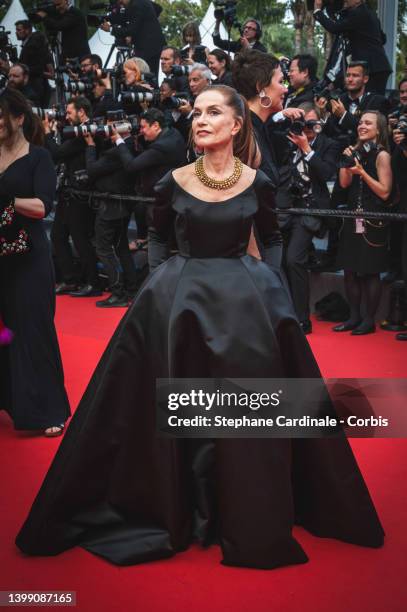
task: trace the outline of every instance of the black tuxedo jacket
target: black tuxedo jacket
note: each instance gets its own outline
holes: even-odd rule
[[[303,103],[309,102],[314,103],[314,90],[315,82],[312,82],[296,91],[292,90],[289,90],[284,106],[285,108],[292,107],[297,107]]]
[[[47,40],[43,33],[38,31],[32,33],[22,48],[19,59],[19,62],[27,65],[30,71],[30,77],[42,77],[47,65],[53,63],[52,57],[49,49]]]
[[[348,41],[348,52],[352,57],[352,61],[366,61],[369,65],[370,73],[387,72],[391,73],[392,69],[384,50],[385,36],[381,28],[380,22],[375,12],[370,9],[364,2],[360,6],[342,11],[338,20],[331,19],[321,10],[315,12],[314,17],[326,30],[334,34],[343,34]]]
[[[62,32],[61,42],[63,61],[67,58],[80,58],[85,55],[90,53],[88,41],[88,35],[87,24],[85,16],[80,10],[74,7],[70,7],[64,14],[60,14],[53,12],[45,17],[44,22],[46,28],[52,32]]]
[[[307,163],[309,176],[311,180],[312,190],[312,206],[316,208],[330,208],[330,194],[327,185],[327,181],[334,178],[337,170],[339,157],[342,152],[342,148],[341,143],[328,137],[321,133],[316,138],[312,146],[315,153]]]
[[[362,97],[358,104],[358,108],[354,114],[350,114],[349,109],[352,101],[347,93],[343,94],[340,98],[344,106],[347,111],[344,117],[341,121],[331,114],[324,129],[324,133],[328,136],[333,138],[347,136],[350,145],[357,139],[357,128],[361,114],[369,110],[376,110],[387,116],[389,110],[389,104],[387,99],[382,95],[371,92],[366,92]]]

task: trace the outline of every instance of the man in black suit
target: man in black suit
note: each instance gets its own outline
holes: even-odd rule
[[[290,107],[296,107],[306,102],[313,102],[314,98],[314,87],[316,82],[317,68],[317,61],[315,57],[309,54],[297,54],[291,61],[288,74],[289,76],[290,86],[288,94],[284,104],[285,108]]]
[[[330,102],[332,113],[328,119],[324,132],[331,137],[343,137],[344,141],[344,145],[353,144],[357,141],[357,128],[361,114],[368,110],[376,110],[386,115],[388,112],[388,102],[384,96],[373,92],[366,91],[366,87],[370,77],[369,76],[368,66],[362,62],[355,61],[349,64],[346,73],[345,84],[346,92],[337,100],[331,100]],[[318,105],[324,105],[320,98]]]
[[[51,234],[51,238],[54,248],[58,265],[62,272],[63,280],[57,288],[57,294],[63,294],[68,293],[75,297],[88,297],[101,295],[98,280],[96,255],[91,240],[94,231],[95,213],[89,206],[87,198],[67,194],[67,198],[59,201]],[[85,153],[86,149],[86,144],[82,136],[67,139],[61,144],[57,144],[49,120],[43,122],[46,135],[45,145],[50,152],[53,160],[57,164],[64,163],[66,168],[66,181],[68,187],[78,187],[75,173],[86,169]],[[79,126],[87,123],[91,115],[91,106],[89,100],[83,96],[78,96],[68,103],[66,109],[66,120],[72,126]],[[78,289],[69,242],[69,234],[79,255],[81,265],[83,286]]]
[[[134,50],[134,55],[143,59],[147,62],[152,73],[158,74],[160,56],[161,50],[165,44],[165,38],[162,32],[161,26],[158,20],[157,11],[150,0],[119,0],[119,3],[126,8],[124,18],[125,24],[120,26],[110,24],[109,22],[105,22],[100,27],[106,31],[111,31],[116,38],[131,37]]]
[[[135,157],[130,153],[123,140],[118,135],[115,139],[125,171],[139,177],[137,190],[140,195],[150,197],[155,197],[154,186],[168,171],[186,164],[186,145],[180,133],[174,128],[165,128],[165,116],[160,110],[152,108],[144,112],[140,121],[140,131],[146,145],[145,150]],[[149,243],[155,242],[155,249],[149,249],[149,265],[152,270],[166,258],[168,245],[161,243],[154,229],[149,227]],[[150,206],[148,217],[152,218],[152,206]]]
[[[266,47],[260,42],[262,31],[261,25],[259,21],[250,17],[243,23],[242,34],[238,41],[228,41],[221,38],[219,32],[220,25],[222,20],[220,19],[216,19],[215,28],[212,36],[215,47],[234,53],[247,49],[254,49],[266,53],[267,51]]]
[[[43,33],[38,31],[33,32],[31,23],[27,20],[20,20],[15,23],[17,40],[21,41],[22,47],[18,62],[25,65],[29,68],[29,77],[28,84],[34,91],[40,102],[40,106],[47,107],[51,91],[49,86],[48,79],[54,77],[53,62],[47,40]]]
[[[82,57],[90,52],[88,41],[88,35],[87,24],[85,16],[80,10],[74,7],[70,7],[67,0],[53,0],[54,6],[54,10],[38,11],[37,14],[42,20],[47,30],[52,34],[56,35],[61,33],[61,51],[62,61],[65,62],[67,58],[78,58]]]
[[[318,109],[309,103],[299,106],[305,113],[304,118],[306,126],[300,135],[296,135],[291,132],[289,136],[290,141],[295,145],[292,155],[293,184],[292,205],[303,208],[308,207],[321,209],[330,207],[330,196],[326,182],[334,176],[342,148],[340,143],[327,137],[321,133],[320,117]],[[320,234],[323,229],[321,220],[315,217],[292,215],[289,222],[282,230],[285,247],[284,251],[286,271],[297,316],[304,333],[311,333],[312,327],[310,319],[309,294],[309,280],[306,266],[312,242],[314,236]]]
[[[391,67],[383,46],[386,40],[377,15],[366,4],[364,0],[345,0],[344,7],[337,20],[330,18],[322,9],[323,0],[314,0],[314,18],[330,33],[344,36],[347,41],[347,47],[346,54],[351,56],[350,61],[365,61],[370,67],[370,73],[369,90],[385,95],[387,80],[392,71]]]

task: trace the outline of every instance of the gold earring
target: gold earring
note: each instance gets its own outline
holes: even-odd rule
[[[271,107],[273,102],[272,101],[272,100],[266,93],[264,89],[259,92],[260,104],[263,108],[267,109]]]

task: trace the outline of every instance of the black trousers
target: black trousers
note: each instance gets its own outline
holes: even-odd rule
[[[123,295],[125,291],[129,294],[134,295],[138,289],[139,283],[139,277],[136,270],[129,247],[128,240],[128,227],[130,219],[130,215],[122,218],[111,220],[107,220],[103,218],[98,214],[96,218],[95,230],[96,246],[96,251],[100,260],[104,265],[108,278],[110,290],[117,295]]]
[[[386,91],[386,87],[388,79],[391,73],[386,71],[379,72],[370,74],[369,80],[366,86],[366,90],[370,92],[374,92],[385,96]]]
[[[300,217],[293,216],[288,227],[282,231],[284,243],[284,263],[295,310],[299,321],[305,321],[309,319],[310,313],[310,306],[309,273],[306,266],[313,239],[313,235],[309,230],[302,226]]]
[[[74,264],[68,236],[71,236],[76,250],[79,256],[82,271],[81,280],[87,284],[98,286],[97,259],[92,240],[94,232],[95,214],[86,201],[71,198],[66,200],[61,198],[56,209],[55,218],[51,234],[51,238],[58,266],[65,282],[71,282],[75,280]]]
[[[402,273],[405,286],[405,295],[407,300],[407,222],[405,222],[403,228],[402,251],[401,265],[402,267]]]

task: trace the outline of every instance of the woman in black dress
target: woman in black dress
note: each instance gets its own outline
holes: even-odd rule
[[[42,220],[51,211],[56,185],[55,169],[47,150],[29,143],[34,130],[34,118],[23,95],[8,87],[0,95],[0,195],[3,206],[12,204],[15,212],[15,223],[26,231],[30,244],[29,251],[0,257],[0,311],[6,324],[14,334],[13,342],[7,347],[0,349],[0,370],[2,375],[0,389],[0,409],[5,409],[10,415],[17,430],[43,430],[47,436],[59,436],[70,413],[64,385],[63,372],[58,343],[53,320],[55,311],[54,276],[50,250]]]
[[[345,289],[351,312],[349,319],[333,328],[335,332],[351,331],[351,335],[365,335],[375,331],[375,317],[381,294],[380,273],[388,270],[389,258],[389,223],[381,220],[368,219],[345,219],[341,230],[338,254],[338,265],[344,269]],[[358,128],[358,142],[355,148],[361,155],[361,162],[356,159],[353,167],[340,169],[339,176],[340,186],[344,189],[348,188],[348,207],[353,210],[383,212],[388,211],[389,201],[392,190],[392,179],[391,160],[388,150],[387,124],[385,117],[376,111],[368,111],[361,116]],[[344,150],[345,155],[352,156],[354,148],[350,147]],[[363,295],[365,300],[365,314],[361,315],[361,304]]]
[[[212,86],[197,97],[194,107],[193,131],[197,146],[206,152],[196,163],[169,173],[158,183],[154,220],[157,233],[164,242],[175,224],[179,253],[157,267],[145,283],[113,337],[92,378],[16,543],[23,552],[35,555],[53,555],[78,544],[118,565],[126,565],[168,557],[186,548],[194,539],[204,544],[219,541],[226,565],[269,568],[306,562],[307,556],[291,532],[295,521],[315,534],[373,547],[383,544],[383,530],[346,439],[238,439],[194,440],[159,438],[155,426],[155,386],[157,378],[224,377],[264,378],[282,377],[320,377],[319,370],[296,318],[280,275],[281,239],[273,207],[273,188],[266,175],[243,164],[233,154],[234,137],[251,147],[251,128],[242,98],[228,86]],[[264,247],[264,262],[253,258],[245,252],[254,220]]]

